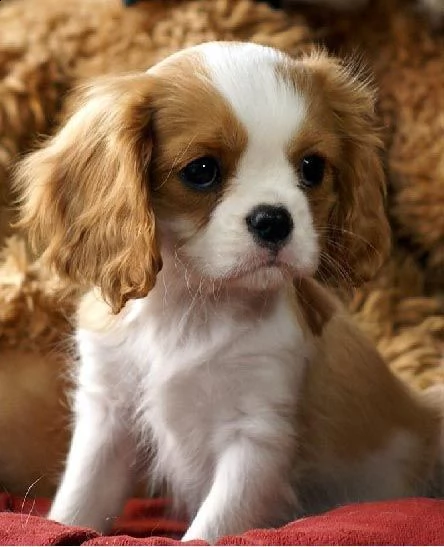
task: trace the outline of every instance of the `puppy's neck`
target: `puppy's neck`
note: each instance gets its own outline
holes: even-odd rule
[[[181,260],[170,255],[165,255],[162,271],[158,275],[156,285],[148,298],[152,301],[156,300],[161,303],[163,314],[174,310],[193,309],[194,313],[203,312],[207,314],[212,311],[216,314],[226,308],[256,315],[264,313],[276,300],[285,289],[282,285],[263,288],[242,286],[222,280],[213,280],[199,276]]]

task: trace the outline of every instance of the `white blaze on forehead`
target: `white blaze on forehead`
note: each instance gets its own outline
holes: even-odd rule
[[[306,113],[304,97],[297,91],[292,83],[284,79],[277,69],[280,63],[284,63],[289,58],[284,54],[272,48],[249,43],[212,42],[200,45],[196,49],[202,55],[207,70],[214,86],[223,95],[247,130],[251,141],[258,145],[264,145],[265,149],[278,147],[282,150],[301,126]]]

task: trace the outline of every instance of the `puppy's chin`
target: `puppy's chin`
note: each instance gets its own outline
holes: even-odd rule
[[[235,277],[227,279],[226,283],[227,287],[240,288],[251,291],[261,291],[276,290],[290,280],[292,276],[289,272],[282,269],[277,266],[271,265],[273,266],[264,266]]]
[[[286,267],[285,268],[277,265],[266,265],[249,270],[242,274],[239,274],[233,277],[228,277],[225,281],[226,288],[240,289],[244,289],[248,291],[268,291],[278,289],[287,283],[292,281],[296,273]]]

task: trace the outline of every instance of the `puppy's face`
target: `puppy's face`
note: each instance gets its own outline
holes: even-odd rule
[[[160,95],[156,102],[153,126],[156,143],[153,155],[152,176],[153,202],[161,233],[170,241],[177,256],[196,277],[243,285],[247,288],[278,283],[286,275],[312,275],[318,267],[321,245],[316,225],[326,225],[325,212],[311,206],[310,201],[330,199],[333,188],[332,169],[326,158],[337,153],[337,144],[330,119],[315,115],[296,63],[274,50],[250,45],[234,45],[206,44],[187,56],[181,55],[154,69],[153,74],[162,79]]]
[[[355,118],[372,116],[371,94],[366,90],[365,97],[354,97],[362,92],[332,63],[324,57],[295,61],[274,50],[249,44],[216,44],[212,43],[173,57],[149,72],[160,80],[154,103],[153,132],[156,140],[152,160],[152,197],[160,230],[172,247],[176,256],[197,279],[219,280],[225,283],[262,288],[279,283],[286,277],[312,276],[323,266],[325,276],[334,272],[350,280],[351,273],[346,263],[340,263],[345,247],[333,225],[339,202],[351,215],[353,186],[368,185],[367,196],[373,202],[368,206],[376,208],[373,229],[386,229],[385,218],[380,218],[381,196],[381,177],[374,128],[362,121],[354,126]],[[362,160],[351,149],[349,139],[360,141]],[[355,179],[347,173],[355,168],[360,170]],[[337,111],[337,100],[343,100],[342,110]],[[355,164],[360,161],[366,166],[363,170]]]
[[[73,117],[49,145],[29,158],[22,167],[21,180],[25,189],[24,223],[31,224],[40,236],[53,234],[45,253],[59,272],[72,279],[98,284],[116,312],[128,298],[144,296],[152,286],[162,258],[168,255],[186,267],[188,278],[258,289],[279,285],[284,279],[316,275],[352,284],[368,278],[381,261],[388,244],[388,228],[383,209],[383,175],[378,155],[379,143],[374,127],[372,93],[336,62],[321,54],[296,61],[270,48],[249,44],[212,43],[195,47],[172,56],[142,75],[113,78],[93,87]],[[41,173],[39,190],[31,179]]]

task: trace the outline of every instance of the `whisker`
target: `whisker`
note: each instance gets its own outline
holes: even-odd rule
[[[336,232],[350,236],[365,243],[376,253],[380,254],[380,252],[371,242],[361,235],[341,227],[329,226],[325,226],[323,227],[316,227],[317,231],[323,234],[330,232]]]
[[[321,259],[328,265],[329,269],[332,274],[340,277],[346,287],[351,288],[353,287],[353,283],[349,273],[347,272],[341,264],[325,251],[321,251]]]
[[[40,475],[36,480],[31,483],[26,492],[21,505],[21,513],[23,514],[24,507],[27,499],[32,489],[40,480],[44,478],[44,475]],[[34,508],[35,504],[35,500],[33,500],[32,506],[27,516],[26,521],[23,526],[25,526],[29,523],[29,518]]]

